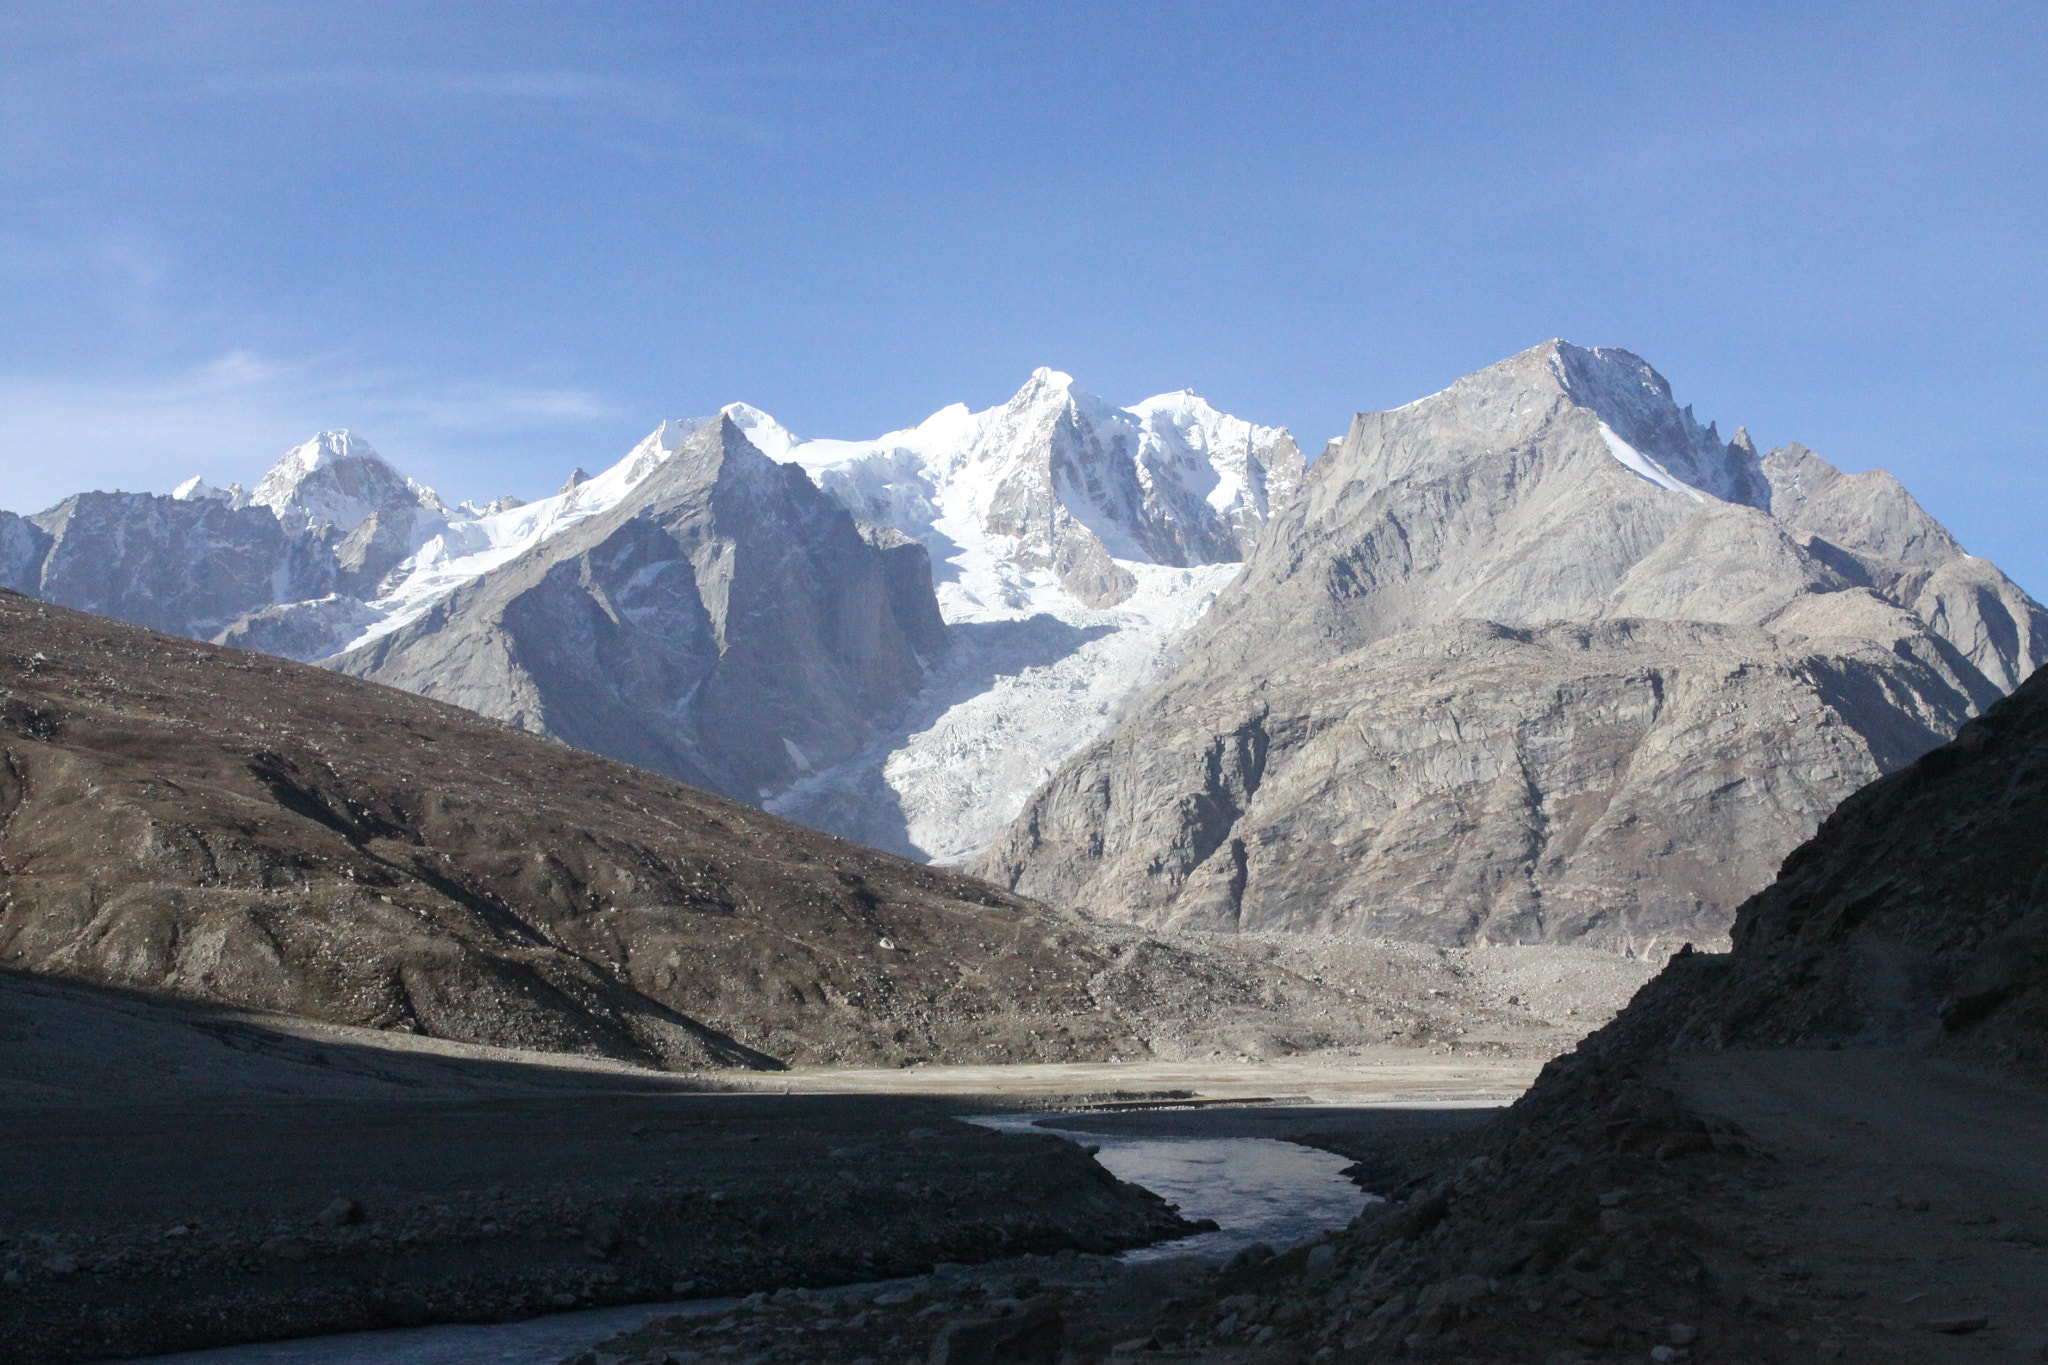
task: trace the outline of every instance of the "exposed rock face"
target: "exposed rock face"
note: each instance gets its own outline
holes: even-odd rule
[[[82,493],[29,520],[48,538],[27,587],[46,600],[178,634],[207,639],[245,614],[274,602],[282,585],[290,596],[311,596],[328,590],[334,571],[332,552],[317,540],[287,536],[268,507],[234,507],[221,499],[177,499],[144,493]]]
[[[47,533],[33,523],[11,512],[0,511],[0,586],[17,591],[32,592],[38,582],[42,561],[48,550],[50,539]]]
[[[1696,980],[1664,982],[1665,1003],[1645,1006],[1678,1050],[1839,1046],[1920,1048],[2038,1080],[2048,1079],[2048,838],[2048,674],[2037,673],[2010,696],[1962,727],[1952,742],[1847,799],[1784,864],[1776,880],[1740,908],[1730,957],[1700,965]],[[1658,1044],[1648,1023],[1617,1030],[1644,1051]]]
[[[1247,567],[1188,638],[1175,673],[1142,705],[1054,774],[976,869],[1026,893],[1143,923],[1312,928],[1456,942],[1571,940],[1651,951],[1720,938],[1736,907],[1845,794],[1940,742],[2048,653],[2048,615],[1987,563],[1970,559],[1885,475],[1849,479],[1796,448],[1761,462],[1745,436],[1725,445],[1671,403],[1666,382],[1634,355],[1547,343],[1395,412],[1364,414],[1271,523]]]
[[[414,623],[330,662],[333,667],[504,719],[518,726],[751,801],[779,789],[815,764],[834,762],[869,743],[876,721],[899,708],[923,683],[922,655],[939,655],[945,644],[923,546],[896,534],[864,536],[848,513],[814,487],[801,469],[767,460],[726,416],[700,428],[611,511],[577,525],[466,586]]]
[[[1880,597],[1914,612],[2002,691],[2011,692],[2048,656],[2042,633],[2048,624],[2041,607],[1987,561],[1968,555],[1889,473],[1879,469],[1848,476],[1797,443],[1772,453],[1762,464],[1772,484],[1771,513],[1800,539],[1804,547],[1851,582],[1871,588]]]

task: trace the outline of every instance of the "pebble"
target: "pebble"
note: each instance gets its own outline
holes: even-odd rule
[[[356,1200],[338,1197],[322,1209],[315,1219],[322,1227],[336,1228],[361,1222],[364,1216],[361,1204]]]
[[[1914,1324],[1915,1330],[1948,1335],[1968,1335],[1984,1329],[1989,1325],[1988,1318],[1981,1316],[1966,1316],[1923,1320]]]

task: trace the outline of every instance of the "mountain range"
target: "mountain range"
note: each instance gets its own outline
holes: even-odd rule
[[[1447,943],[1573,940],[1650,954],[1724,934],[1733,909],[1846,793],[1938,744],[2048,657],[2048,614],[1987,562],[1971,557],[1885,473],[1846,475],[1797,444],[1768,453],[1699,424],[1655,371],[1631,353],[1549,342],[1390,413],[1367,414],[1310,466],[1287,431],[1230,418],[1186,391],[1119,408],[1045,369],[997,409],[954,407],[874,441],[802,440],[745,403],[705,420],[667,422],[596,478],[577,469],[554,497],[451,508],[343,431],[289,452],[250,492],[187,483],[172,495],[86,493],[28,519],[0,513],[0,582],[63,605],[326,666],[458,704],[892,852],[973,868],[1029,895],[1149,926],[1316,929]]]

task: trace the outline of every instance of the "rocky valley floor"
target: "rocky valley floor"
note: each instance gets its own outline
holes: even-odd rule
[[[1372,1106],[1504,1104],[1529,1082],[1540,1040],[1564,1035],[1537,1014],[1510,1038],[1362,1046],[1338,1053],[1113,1064],[665,1074],[609,1059],[482,1047],[0,973],[0,1132],[9,1172],[0,1203],[0,1333],[20,1361],[87,1361],[244,1341],[451,1321],[491,1321],[588,1307],[882,1280],[932,1268],[1063,1252],[1095,1256],[1199,1231],[1158,1197],[1108,1174],[1070,1132],[994,1132],[955,1121],[977,1111],[1188,1099],[1228,1102],[1243,1132],[1284,1138],[1317,1125],[1286,1104]],[[1560,1013],[1614,1003],[1607,993],[1627,975],[1555,959],[1499,976],[1429,953],[1445,987],[1520,996],[1531,973],[1552,984]],[[1330,966],[1335,949],[1300,946]]]
[[[379,1038],[292,1034],[248,1017],[6,976],[7,1073],[0,1125],[8,1169],[0,1211],[0,1330],[11,1362],[95,1360],[247,1340],[452,1320],[489,1320],[587,1305],[739,1292],[776,1284],[871,1279],[1022,1251],[1112,1250],[1196,1231],[1151,1194],[1113,1180],[1079,1147],[1052,1134],[1004,1135],[950,1121],[957,1105],[915,1097],[733,1094],[661,1074],[457,1049],[386,1049]]]

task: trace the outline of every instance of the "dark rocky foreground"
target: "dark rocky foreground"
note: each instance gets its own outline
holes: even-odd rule
[[[9,1363],[81,1361],[248,1341],[433,1322],[501,1320],[566,1308],[871,1280],[1029,1252],[1105,1252],[1196,1231],[1152,1194],[1113,1179],[1079,1145],[1053,1134],[1005,1136],[953,1120],[959,1102],[706,1092],[657,1074],[382,1047],[320,1034],[305,1037],[242,1015],[0,976],[0,1028],[8,1043],[0,1084],[0,1340]]]

